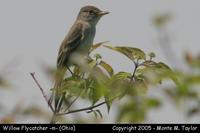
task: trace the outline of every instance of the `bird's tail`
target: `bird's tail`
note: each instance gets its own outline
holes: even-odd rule
[[[49,104],[52,104],[53,102],[54,106],[54,110],[52,118],[50,124],[54,124],[56,123],[57,113],[59,113],[60,109],[62,105],[62,99],[64,98],[62,94],[61,96],[60,90],[62,86],[62,81],[64,77],[66,70],[64,69],[57,69],[56,73],[55,74],[54,80],[55,80],[53,91],[49,100]]]
[[[61,100],[63,97],[62,93],[61,95],[59,88],[60,90],[62,86],[62,81],[64,77],[66,70],[67,69],[61,68],[63,69],[58,69],[55,75],[55,81],[53,94],[54,102],[54,106],[55,112],[59,112],[60,109],[62,104],[61,101],[63,100]]]

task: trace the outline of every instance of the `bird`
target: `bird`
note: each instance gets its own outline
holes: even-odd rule
[[[91,47],[92,46],[96,31],[96,26],[102,16],[103,16],[110,13],[109,12],[100,10],[100,9],[96,7],[91,5],[88,5],[81,8],[75,21],[68,33],[64,39],[61,44],[58,52],[57,63],[57,75],[55,80],[54,89],[56,89],[55,94],[55,102],[54,100],[55,111],[57,111],[58,112],[62,103],[60,102],[61,96],[58,95],[58,88],[61,87],[62,81],[65,73],[68,69],[71,72],[69,68],[71,66],[75,64],[75,65],[79,65],[78,63],[82,60],[84,56],[87,56]]]

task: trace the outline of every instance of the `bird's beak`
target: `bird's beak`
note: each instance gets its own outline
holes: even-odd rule
[[[102,11],[98,13],[99,16],[103,16],[107,14],[108,14],[110,13],[106,11]]]

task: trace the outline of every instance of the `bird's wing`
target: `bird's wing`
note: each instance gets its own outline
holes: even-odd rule
[[[70,54],[78,47],[82,39],[83,41],[84,37],[84,33],[85,33],[84,31],[83,24],[79,23],[76,23],[71,29],[69,33],[63,41],[60,48],[58,55],[57,62],[57,67],[61,67],[67,64],[68,59]]]

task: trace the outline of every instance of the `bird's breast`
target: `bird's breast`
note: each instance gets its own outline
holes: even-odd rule
[[[84,38],[81,40],[79,45],[76,50],[72,53],[71,54],[69,60],[69,61],[71,64],[75,64],[79,66],[84,66],[85,60],[85,58],[84,57],[88,55],[90,49],[93,43],[94,38],[95,34],[95,31],[89,30],[91,31],[89,31],[84,34]]]
[[[95,34],[95,29],[90,29],[86,31],[82,40],[76,51],[77,52],[84,54],[88,54],[89,51],[93,43],[94,38]]]

